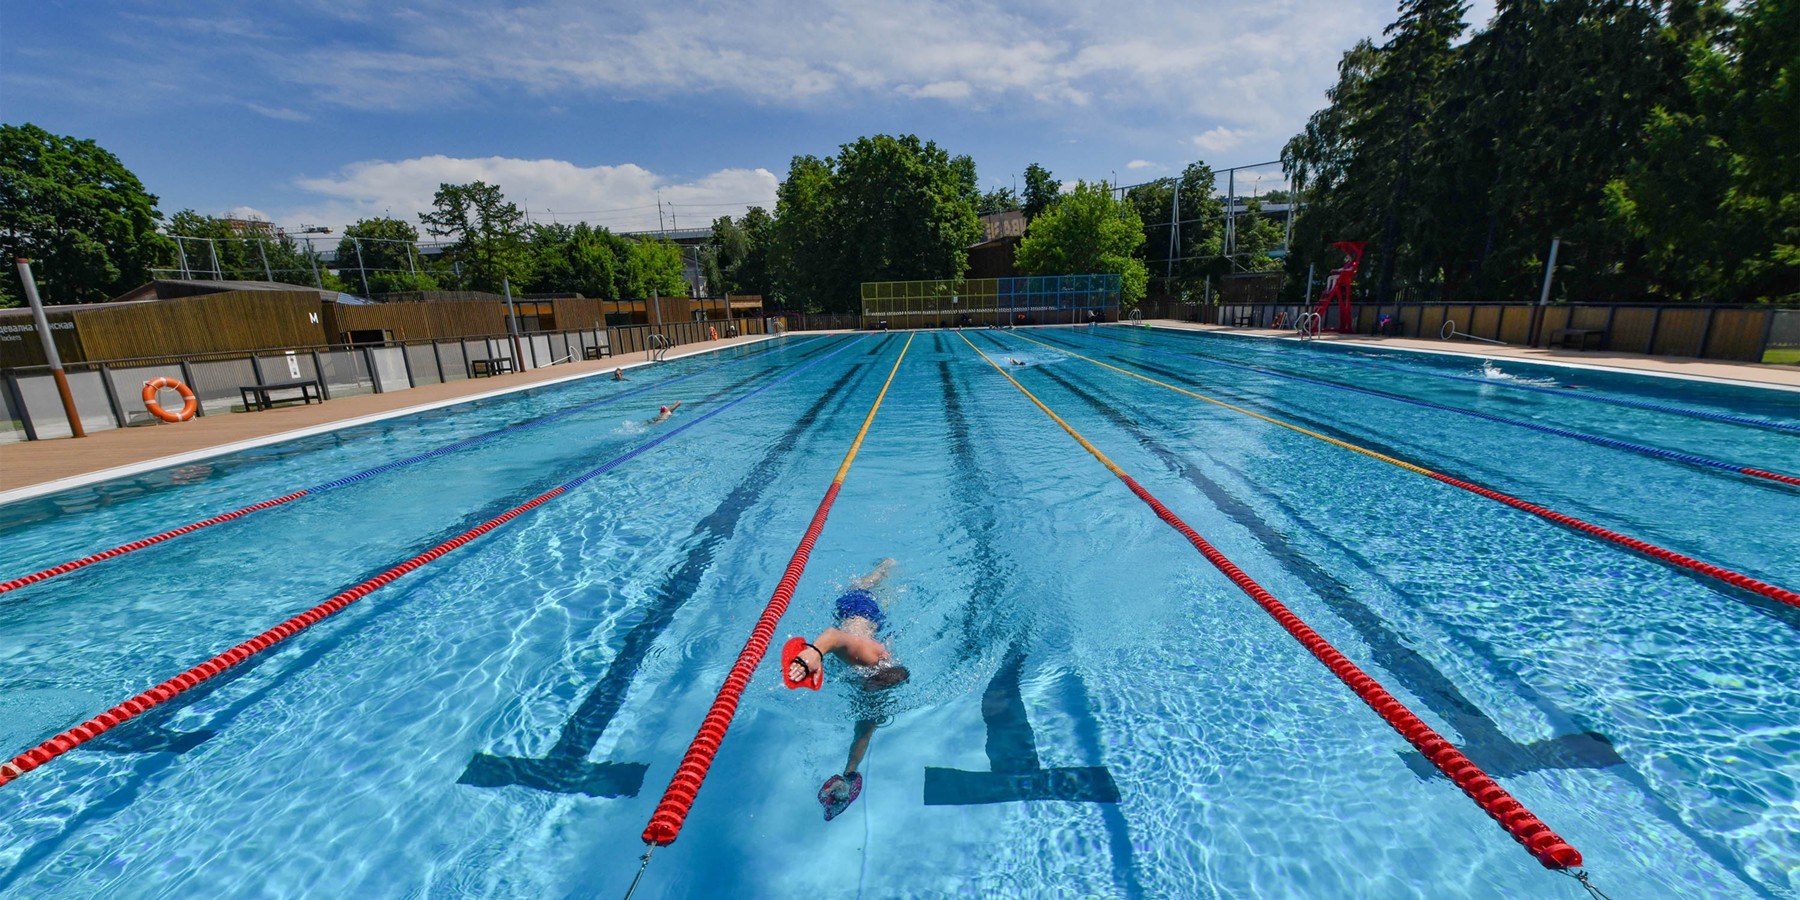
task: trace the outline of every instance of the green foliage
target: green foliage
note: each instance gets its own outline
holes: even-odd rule
[[[1122,275],[1121,301],[1128,308],[1144,298],[1148,278],[1144,261],[1135,255],[1145,238],[1142,220],[1133,204],[1117,199],[1108,185],[1080,183],[1039,215],[1020,243],[1016,257],[1020,270],[1028,275],[1099,274],[1116,273]]]
[[[701,266],[710,293],[716,296],[726,293],[767,295],[770,291],[769,253],[774,237],[774,220],[760,207],[753,206],[748,209],[742,219],[734,222],[728,215],[714,220],[712,234],[701,253]]]
[[[1409,1],[1382,47],[1366,41],[1345,54],[1329,101],[1285,147],[1282,160],[1306,209],[1295,224],[1289,284],[1303,283],[1307,264],[1336,265],[1333,240],[1367,240],[1376,277],[1360,283],[1424,299],[1436,293],[1467,300],[1534,298],[1551,238],[1563,238],[1556,281],[1560,296],[1576,299],[1705,298],[1723,302],[1795,297],[1800,291],[1800,129],[1794,126],[1800,51],[1800,5],[1794,0],[1750,0],[1734,10],[1721,0],[1685,0],[1648,4],[1627,0],[1499,0],[1493,20],[1462,46],[1450,47],[1460,27],[1461,5],[1441,0]]]
[[[1800,303],[1800,162],[1800,128],[1794,119],[1800,106],[1800,3],[1795,0],[1754,0],[1743,7],[1725,42],[1692,41],[1689,45],[1686,102],[1660,105],[1645,127],[1646,151],[1607,187],[1607,204],[1616,221],[1643,243],[1648,264],[1658,284],[1673,296]]]
[[[1203,161],[1188,165],[1179,178],[1163,178],[1128,190],[1126,198],[1145,224],[1145,240],[1136,254],[1145,262],[1149,276],[1162,284],[1161,290],[1169,296],[1199,295],[1204,278],[1221,276],[1232,270],[1229,262],[1222,257],[1224,204],[1215,193],[1216,175]],[[1177,214],[1175,198],[1179,189],[1179,227],[1171,265],[1171,217]]]
[[[967,156],[953,157],[933,143],[915,137],[878,135],[841,146],[838,156],[823,160],[809,156],[796,157],[779,191],[770,261],[776,288],[787,303],[814,311],[849,312],[858,307],[861,282],[959,277],[967,267],[967,247],[980,238],[974,163]]]
[[[1012,188],[1004,186],[981,193],[977,203],[977,214],[983,216],[1022,208],[1020,199]]]
[[[525,293],[579,293],[586,297],[600,299],[619,299],[626,287],[625,261],[631,251],[630,242],[605,229],[581,223],[572,226],[559,224],[535,225],[530,230],[530,275],[520,282]]]
[[[441,184],[434,197],[434,211],[418,215],[427,231],[434,236],[454,236],[455,242],[445,256],[450,272],[440,271],[440,278],[455,289],[500,292],[506,279],[524,283],[529,275],[530,254],[525,239],[525,218],[518,206],[506,200],[499,186],[477,181],[465,185]]]
[[[4,255],[5,273],[0,276],[0,306],[19,302],[24,297],[12,259],[31,258],[41,300],[47,304],[103,302],[150,279],[150,270],[173,257],[173,244],[155,230],[162,217],[156,199],[114,155],[90,141],[55,135],[33,125],[0,125],[0,255]]]
[[[1282,223],[1262,215],[1262,203],[1256,199],[1250,199],[1245,202],[1245,212],[1236,219],[1233,246],[1237,266],[1243,270],[1254,271],[1270,271],[1281,268],[1280,262],[1268,254],[1281,246],[1285,238]]]
[[[345,229],[336,251],[339,277],[354,289],[372,294],[439,290],[438,282],[422,264],[417,251],[418,231],[410,223],[399,219],[382,217],[360,220]]]
[[[630,240],[628,254],[624,263],[625,283],[622,297],[629,299],[646,299],[653,296],[672,297],[686,296],[691,288],[683,278],[683,261],[680,247],[672,242],[648,238]]]
[[[1050,171],[1035,163],[1031,163],[1024,172],[1025,183],[1022,209],[1027,221],[1034,220],[1058,198],[1061,187]]]

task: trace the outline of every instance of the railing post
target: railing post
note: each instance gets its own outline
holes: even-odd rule
[[[248,358],[252,362],[253,372],[253,376],[258,386],[264,385],[266,383],[259,358],[253,352]]]
[[[1706,358],[1707,345],[1716,315],[1719,307],[1714,306],[1707,309],[1707,316],[1701,332],[1697,350],[1695,356],[1699,358]]]
[[[322,400],[330,400],[328,380],[325,376],[323,369],[321,356],[317,350],[312,350],[311,354],[314,364],[315,376],[319,386]]]
[[[380,375],[370,348],[364,345],[361,349],[366,366],[371,378],[372,392],[378,394],[383,393]]]
[[[126,414],[119,398],[109,369],[102,364],[97,370],[110,407],[114,415],[117,426],[121,428],[127,427]]]
[[[1757,349],[1755,358],[1751,362],[1761,363],[1766,356],[1770,339],[1772,335],[1773,327],[1778,312],[1773,309],[1765,311],[1765,321],[1760,342]]]
[[[28,441],[39,440],[33,421],[14,373],[8,372],[5,376],[6,386],[14,408],[18,413],[21,424]]]
[[[439,383],[446,383],[447,379],[443,364],[441,353],[441,343],[433,339],[431,345],[439,377]]]
[[[182,381],[198,394],[197,381],[188,359],[182,358],[177,362],[182,374]],[[204,417],[206,413],[203,402],[196,401],[196,417]]]
[[[407,377],[408,385],[409,390],[417,386],[413,374],[409,356],[404,345],[400,345],[397,349],[401,349],[403,369]]]
[[[1644,351],[1648,355],[1655,355],[1656,340],[1660,327],[1660,321],[1664,307],[1658,304],[1654,309],[1652,324]]]

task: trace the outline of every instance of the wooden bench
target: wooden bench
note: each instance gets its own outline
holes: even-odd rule
[[[1599,349],[1604,345],[1605,329],[1564,328],[1553,330],[1547,347],[1554,348],[1561,346],[1567,347],[1571,339],[1575,339],[1577,348],[1583,350],[1588,349],[1588,339],[1593,336],[1595,349]]]
[[[583,351],[583,356],[584,360],[597,360],[602,358],[603,348],[596,346],[586,346]]]
[[[490,376],[499,374],[510,373],[514,371],[513,361],[509,358],[502,357],[490,359],[472,359],[468,361],[469,376],[473,378]]]
[[[1254,321],[1254,317],[1249,315],[1236,316],[1233,321],[1236,327],[1247,327],[1253,325]]]
[[[314,402],[324,402],[321,387],[317,380],[297,380],[285,382],[240,386],[241,399],[246,410],[269,410],[277,403],[299,400],[309,405]],[[274,391],[300,391],[299,396],[278,398],[271,397]]]

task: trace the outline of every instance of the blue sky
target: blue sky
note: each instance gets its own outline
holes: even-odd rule
[[[596,0],[364,2],[67,2],[9,3],[0,37],[0,120],[97,140],[139,174],[167,212],[253,210],[285,226],[342,225],[367,214],[415,217],[440,181],[495,180],[536,219],[585,220],[625,230],[657,227],[657,200],[684,226],[772,201],[775,187],[795,154],[825,155],[860,134],[913,132],[975,159],[984,185],[1011,184],[1028,163],[1040,162],[1061,178],[1148,180],[1199,157],[1218,167],[1270,160],[1324,98],[1342,51],[1394,18],[1393,0],[1195,0],[1157,3],[991,2],[972,0],[825,3],[754,0],[620,4]],[[1470,20],[1484,20],[1492,3],[1481,3]]]

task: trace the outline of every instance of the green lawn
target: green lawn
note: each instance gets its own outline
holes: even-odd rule
[[[1765,351],[1762,362],[1769,364],[1800,364],[1800,348],[1793,349],[1770,349]]]

